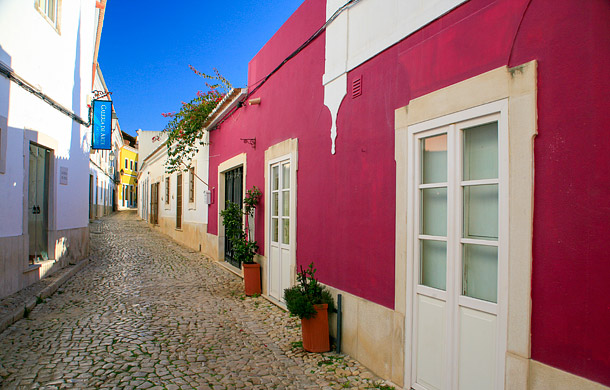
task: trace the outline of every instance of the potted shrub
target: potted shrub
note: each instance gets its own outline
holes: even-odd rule
[[[228,202],[225,210],[221,211],[227,239],[231,241],[234,257],[242,266],[245,289],[245,294],[249,296],[261,294],[261,288],[260,265],[254,261],[254,257],[258,249],[257,241],[250,240],[250,231],[247,220],[249,216],[253,217],[256,206],[260,200],[261,194],[257,188],[255,187],[248,191],[244,200],[244,212],[237,203]],[[246,225],[243,224],[244,216],[246,217]]]
[[[284,290],[284,299],[291,315],[297,316],[301,319],[302,329],[303,348],[307,351],[312,352],[325,352],[330,350],[328,316],[328,312],[334,310],[334,302],[332,296],[326,287],[321,285],[315,278],[316,269],[312,263],[305,270],[301,265],[300,270],[297,274],[297,284],[290,288]]]
[[[233,248],[236,259],[241,263],[243,272],[245,293],[247,296],[260,295],[262,290],[261,286],[260,265],[254,261],[254,257],[258,248],[256,241],[249,241],[245,236],[239,238],[233,242]]]

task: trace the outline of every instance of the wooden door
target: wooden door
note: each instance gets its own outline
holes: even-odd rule
[[[181,230],[182,224],[183,209],[182,202],[182,186],[183,182],[182,179],[182,175],[180,172],[177,176],[177,190],[176,197],[177,201],[176,206],[176,228]]]
[[[158,224],[158,207],[159,195],[158,193],[159,183],[153,183],[151,186],[150,212],[150,223],[156,225]]]

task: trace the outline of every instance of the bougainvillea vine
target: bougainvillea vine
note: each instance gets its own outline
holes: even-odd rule
[[[214,68],[214,76],[202,73],[189,64],[190,69],[199,76],[211,81],[205,83],[208,88],[207,92],[198,91],[195,98],[188,102],[183,102],[179,111],[162,113],[162,117],[171,118],[163,131],[167,132],[167,148],[168,158],[166,162],[166,172],[170,173],[180,170],[188,170],[191,166],[191,162],[196,155],[199,147],[206,144],[204,130],[204,124],[209,116],[217,106],[232,89],[231,83]]]

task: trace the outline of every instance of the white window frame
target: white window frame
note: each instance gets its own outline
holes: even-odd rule
[[[408,126],[407,148],[408,152],[407,197],[407,209],[412,217],[407,226],[407,253],[408,263],[413,264],[412,281],[414,290],[407,289],[407,301],[412,309],[418,292],[424,292],[428,295],[445,300],[450,310],[448,314],[453,331],[447,349],[453,358],[458,359],[458,346],[459,324],[456,313],[459,306],[464,306],[474,309],[496,314],[498,323],[497,344],[496,389],[504,389],[507,344],[508,292],[508,269],[509,189],[508,164],[509,160],[508,117],[508,99],[500,100]],[[461,129],[483,123],[489,123],[492,117],[497,118],[498,128],[498,201],[498,288],[497,303],[488,302],[461,295],[461,272],[456,267],[461,268],[462,255],[461,251],[462,243],[471,239],[462,239],[463,204],[461,190],[461,182],[455,182],[461,177],[462,161],[462,150]],[[419,139],[443,133],[447,133],[447,160],[448,164],[447,217],[449,221],[447,231],[447,276],[445,291],[418,285],[419,275],[419,178],[420,164]],[[457,368],[453,365],[448,373],[451,388],[458,388]],[[413,346],[410,350],[417,351],[415,334],[417,323],[411,318],[411,335]],[[411,371],[411,378],[415,378],[415,373]],[[413,370],[415,366],[411,365],[408,370]],[[453,259],[453,263],[449,264],[449,259]],[[490,240],[483,243],[489,245]],[[413,361],[414,355],[408,360]]]
[[[35,0],[35,7],[40,14],[48,21],[51,26],[59,32],[59,24],[61,5],[61,0]],[[54,12],[54,17],[49,15],[51,10],[55,11]]]
[[[294,164],[292,154],[288,154],[271,160],[267,163],[267,167],[270,180],[270,186],[268,190],[270,195],[274,192],[278,193],[279,200],[278,205],[278,213],[282,209],[283,203],[283,197],[281,193],[285,191],[282,187],[281,172],[283,164],[288,163],[290,167],[289,200],[289,244],[283,243],[282,237],[282,220],[284,217],[278,217],[278,245],[293,249],[292,248],[292,243],[297,238],[292,236],[292,229],[295,222],[294,220],[296,217],[295,213],[296,203],[293,198],[293,189],[295,186],[295,180],[296,171],[293,167]],[[272,169],[276,164],[279,168],[280,181],[278,190],[272,190],[271,184],[272,176]],[[270,238],[268,251],[270,251],[272,233],[271,228],[272,224],[270,220],[270,224],[268,233]],[[271,202],[268,209],[271,210]]]
[[[218,242],[218,259],[225,261],[225,265],[232,267],[225,259],[225,254],[224,250],[225,246],[225,229],[223,223],[223,218],[221,214],[221,211],[226,209],[225,200],[225,173],[241,166],[243,170],[242,173],[242,182],[243,196],[245,196],[246,188],[247,166],[247,153],[242,153],[218,164],[218,182],[217,208],[218,218],[217,222]],[[233,267],[234,272],[242,272],[237,269]]]

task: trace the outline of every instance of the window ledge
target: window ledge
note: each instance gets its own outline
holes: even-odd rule
[[[32,264],[27,267],[23,272],[24,274],[40,269],[42,265],[39,263],[37,264]]]
[[[237,276],[241,278],[243,278],[243,273],[242,269],[239,268],[234,266],[228,262],[224,260],[222,260],[217,262],[217,264],[229,271]]]
[[[55,260],[54,259],[50,259],[50,260],[41,261],[40,263],[33,264],[29,264],[23,271],[24,274],[26,274],[37,270],[45,264],[51,264],[55,263]]]

